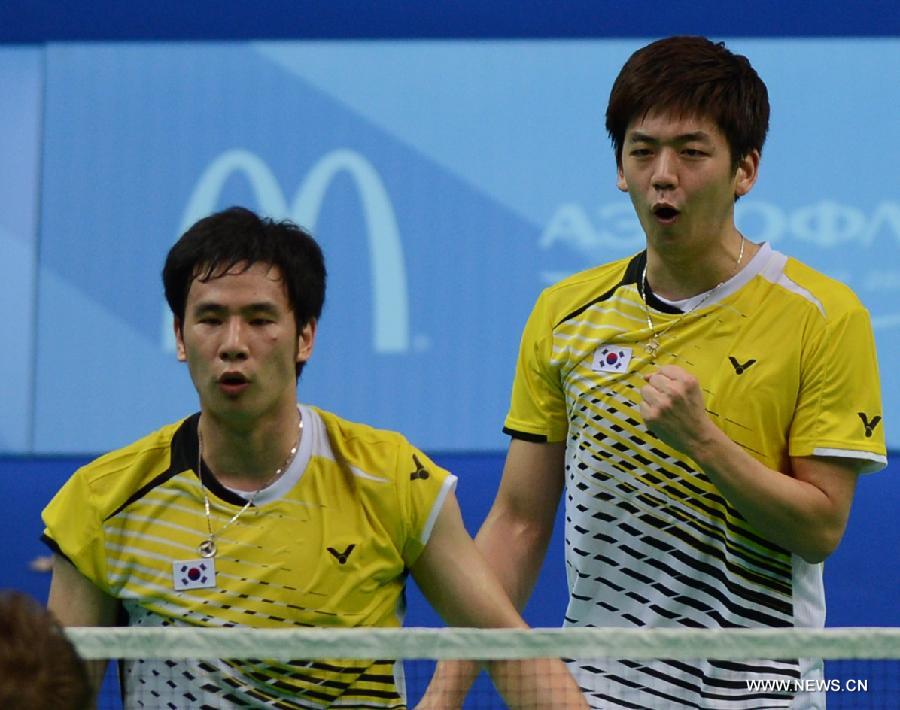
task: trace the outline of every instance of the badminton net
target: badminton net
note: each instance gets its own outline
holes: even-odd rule
[[[83,659],[117,661],[112,663],[97,707],[123,708],[120,674],[132,679],[126,708],[141,707],[414,708],[423,695],[438,661],[513,661],[494,672],[534,672],[527,659],[567,659],[593,707],[681,708],[676,699],[702,685],[701,708],[782,708],[801,696],[825,698],[828,708],[900,708],[900,628],[679,630],[583,629],[482,630],[478,629],[346,629],[73,628],[66,630]],[[464,709],[508,707],[483,672],[466,697]],[[557,704],[530,704],[525,698],[519,708],[565,708]],[[463,664],[444,664],[442,673],[463,672]],[[357,690],[341,696],[341,689],[355,682]],[[817,659],[824,659],[824,671],[808,672],[817,667]],[[264,695],[254,695],[253,683],[266,689]]]

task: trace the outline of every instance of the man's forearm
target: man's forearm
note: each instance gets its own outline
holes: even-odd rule
[[[582,710],[588,707],[581,691],[564,663],[557,659],[531,659],[527,660],[499,660],[488,663],[487,667],[495,686],[510,709],[517,710]]]
[[[530,659],[526,660],[500,660],[488,661],[485,665],[495,687],[509,708],[525,710],[579,710],[587,707],[581,691],[564,663],[557,659]],[[430,685],[417,710],[448,710],[462,707],[464,699],[480,669],[479,664],[471,661],[448,661],[440,663]]]
[[[435,672],[424,696],[415,710],[451,710],[462,707],[465,698],[480,670],[480,666],[476,663],[471,661],[442,661],[437,664]]]
[[[520,613],[524,610],[539,575],[541,567],[549,542],[551,530],[535,530],[530,521],[517,521],[511,514],[500,511],[492,511],[485,521],[475,539],[476,545],[507,594]]]
[[[836,547],[845,529],[856,478],[847,464],[831,463],[825,460],[810,462],[794,461],[795,466],[815,467],[824,476],[820,481],[804,472],[802,478],[782,473],[769,468],[748,454],[718,429],[714,428],[713,436],[702,446],[698,446],[689,454],[727,499],[751,525],[769,540],[811,562],[817,562],[826,558]]]
[[[510,516],[492,510],[475,539],[476,545],[512,602],[520,612],[526,604],[537,578],[549,539],[549,534],[541,536],[528,533],[527,526],[515,524]],[[476,663],[468,661],[443,661],[438,664],[427,692],[418,706],[419,710],[445,710],[460,708],[481,667]]]
[[[690,457],[705,473],[726,499],[758,531],[769,540],[811,562],[822,561],[837,545],[845,528],[855,488],[857,465],[852,459],[842,460],[808,456],[790,458],[791,471],[787,473],[772,469],[749,454],[713,422],[706,410],[702,391],[696,377],[675,365],[667,365],[645,377],[646,383],[641,390],[641,413],[650,431],[668,445]]]
[[[473,624],[484,628],[499,627],[524,627],[524,623],[513,607],[523,610],[538,576],[552,531],[564,478],[564,443],[542,444],[513,440],[510,445],[497,497],[471,548],[478,560],[470,559],[460,572],[467,580],[472,578],[471,567],[485,567],[490,578],[487,585],[491,590],[493,612],[480,614]],[[477,664],[464,662],[441,662],[420,708],[458,708],[479,670]],[[477,604],[464,615],[463,624],[472,625]],[[435,597],[447,596],[447,584],[441,584],[436,591]],[[456,553],[448,558],[451,566],[460,566],[460,557]],[[558,671],[566,672],[560,661],[552,661]],[[435,565],[446,573],[447,562]],[[486,593],[478,589],[479,598]]]

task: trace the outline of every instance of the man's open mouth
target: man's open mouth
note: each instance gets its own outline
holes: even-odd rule
[[[656,218],[664,222],[673,221],[679,214],[679,210],[669,205],[657,205],[651,210]]]
[[[245,384],[249,381],[246,376],[240,373],[226,373],[219,377],[220,384],[227,385],[238,385]]]

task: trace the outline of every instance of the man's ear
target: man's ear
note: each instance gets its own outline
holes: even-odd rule
[[[184,362],[187,360],[183,337],[183,322],[177,317],[173,319],[173,325],[176,347],[176,356],[179,361]]]
[[[301,329],[298,335],[298,344],[296,362],[301,363],[307,362],[311,357],[314,345],[317,328],[317,322],[315,318],[311,318]]]
[[[734,193],[736,197],[741,197],[749,193],[758,178],[760,161],[761,158],[758,150],[754,150],[742,157],[738,163],[734,180]]]
[[[620,162],[617,166],[617,178],[616,185],[619,190],[624,192],[628,192],[628,188],[627,184],[622,167]]]

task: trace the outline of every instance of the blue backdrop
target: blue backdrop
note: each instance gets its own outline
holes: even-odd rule
[[[316,352],[301,384],[301,397],[346,416],[401,431],[430,451],[499,451],[506,445],[499,428],[505,411],[519,333],[538,290],[568,273],[640,250],[644,239],[626,197],[614,188],[614,160],[602,127],[605,100],[618,67],[644,40],[51,44],[44,48],[0,48],[6,110],[0,111],[0,136],[16,159],[0,171],[0,258],[4,303],[14,315],[0,418],[0,452],[39,453],[102,452],[195,409],[195,395],[172,350],[171,324],[158,277],[166,250],[186,226],[209,211],[237,202],[309,226],[325,246],[332,278]],[[894,163],[900,130],[895,107],[900,76],[900,39],[729,40],[730,45],[749,56],[769,86],[774,117],[758,186],[738,206],[738,225],[751,239],[765,240],[852,285],[871,311],[879,349],[889,445],[897,448],[900,378],[893,365],[900,342],[900,207]]]

